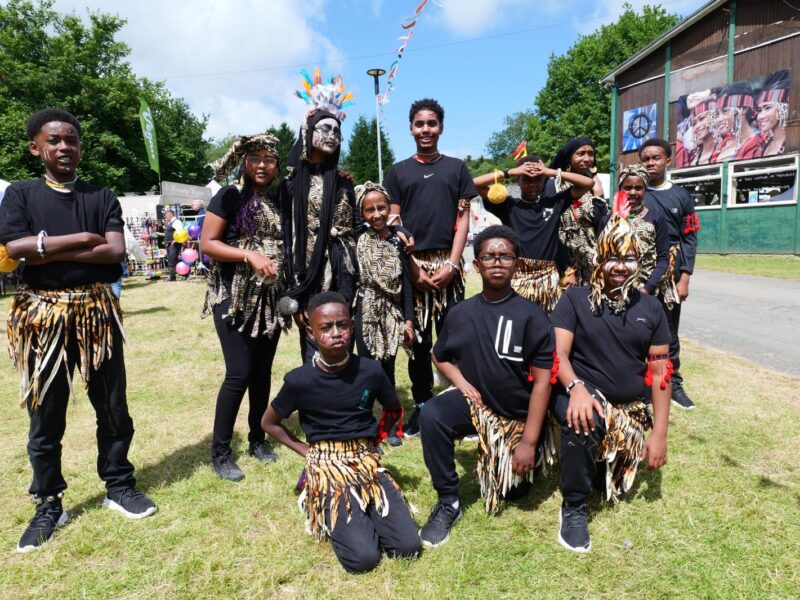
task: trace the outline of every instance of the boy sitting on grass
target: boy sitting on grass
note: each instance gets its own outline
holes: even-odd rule
[[[382,464],[374,442],[387,433],[401,416],[401,408],[393,387],[378,361],[350,354],[353,326],[347,301],[340,293],[322,292],[311,298],[306,309],[308,320],[307,334],[319,347],[312,360],[287,374],[283,386],[262,419],[262,428],[273,438],[306,458],[306,479],[301,501],[307,516],[307,531],[317,541],[329,536],[335,553],[345,570],[351,573],[367,572],[378,565],[382,549],[391,557],[413,558],[419,553],[420,545],[417,528],[400,488]],[[296,411],[308,441],[304,444],[282,425],[281,421]],[[371,413],[375,399],[383,405],[384,412],[380,427]]]
[[[514,291],[511,285],[517,262],[519,243],[516,234],[508,226],[490,226],[476,236],[474,242],[474,266],[482,277],[483,291],[450,309],[433,352],[434,364],[454,386],[425,403],[420,414],[423,455],[439,499],[420,535],[424,546],[433,547],[446,543],[451,528],[462,516],[458,493],[459,480],[454,462],[454,440],[477,432],[479,439],[478,474],[488,513],[496,511],[501,501],[519,499],[529,492],[534,467],[543,460],[537,448],[551,390],[551,379],[557,371],[554,361],[554,338],[549,320],[540,308]]]

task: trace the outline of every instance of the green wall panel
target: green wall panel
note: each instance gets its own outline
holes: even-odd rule
[[[721,210],[701,210],[697,212],[701,225],[701,229],[698,233],[698,252],[713,253],[724,253],[721,237]]]
[[[772,207],[764,206],[749,208],[736,208],[727,210],[728,245],[727,252],[732,253],[795,253],[796,221],[797,207],[793,205]],[[701,222],[705,230],[705,222]],[[711,249],[702,251],[713,252]]]

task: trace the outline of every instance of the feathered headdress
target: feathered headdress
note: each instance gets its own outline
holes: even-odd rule
[[[296,95],[310,105],[312,110],[319,109],[327,111],[337,116],[340,121],[346,118],[346,114],[342,109],[354,104],[352,92],[347,92],[341,74],[331,78],[329,83],[324,83],[319,68],[315,66],[313,77],[304,69],[301,70],[303,90],[296,90]]]

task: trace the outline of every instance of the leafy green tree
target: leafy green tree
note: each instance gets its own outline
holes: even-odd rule
[[[378,182],[378,161],[376,141],[377,133],[377,124],[374,118],[369,121],[362,115],[355,123],[349,140],[347,152],[344,160],[340,161],[343,168],[352,174],[355,183],[362,183],[368,180]],[[386,135],[382,129],[381,134],[381,147],[383,171],[385,175],[394,162],[395,158]]]
[[[207,118],[197,119],[182,99],[173,97],[163,84],[136,77],[126,59],[130,48],[115,39],[125,22],[116,16],[90,12],[87,24],[75,15],[60,15],[52,9],[53,1],[10,0],[0,7],[0,176],[11,181],[41,175],[41,165],[28,153],[25,125],[30,114],[45,107],[56,106],[72,112],[81,121],[83,157],[79,172],[87,180],[108,186],[118,192],[151,190],[158,186],[159,176],[149,168],[138,116],[139,98],[147,100],[153,114],[158,141],[161,173],[162,178],[192,183],[206,183],[210,174],[204,166],[207,143],[203,138]]]
[[[492,156],[508,155],[523,137],[528,141],[528,151],[549,160],[569,138],[579,136],[591,137],[596,144],[598,167],[605,172],[609,167],[610,92],[599,81],[604,75],[676,24],[679,19],[659,6],[644,6],[639,14],[626,2],[623,12],[615,23],[603,26],[593,33],[583,36],[562,56],[552,55],[549,60],[547,81],[536,97],[533,110],[517,113],[507,118],[505,128],[491,137],[487,146]]]
[[[297,139],[297,133],[284,121],[277,127],[273,126],[269,127],[267,131],[277,137],[279,141],[278,150],[281,172],[281,177],[285,177],[288,172],[288,156]]]

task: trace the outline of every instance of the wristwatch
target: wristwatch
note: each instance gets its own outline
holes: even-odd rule
[[[565,390],[568,395],[574,387],[578,384],[580,384],[585,385],[584,381],[583,381],[579,379],[575,379],[571,381],[570,381],[566,387]]]
[[[505,179],[508,179],[509,177],[509,169],[507,168],[505,168],[501,171],[503,171],[503,175]]]

